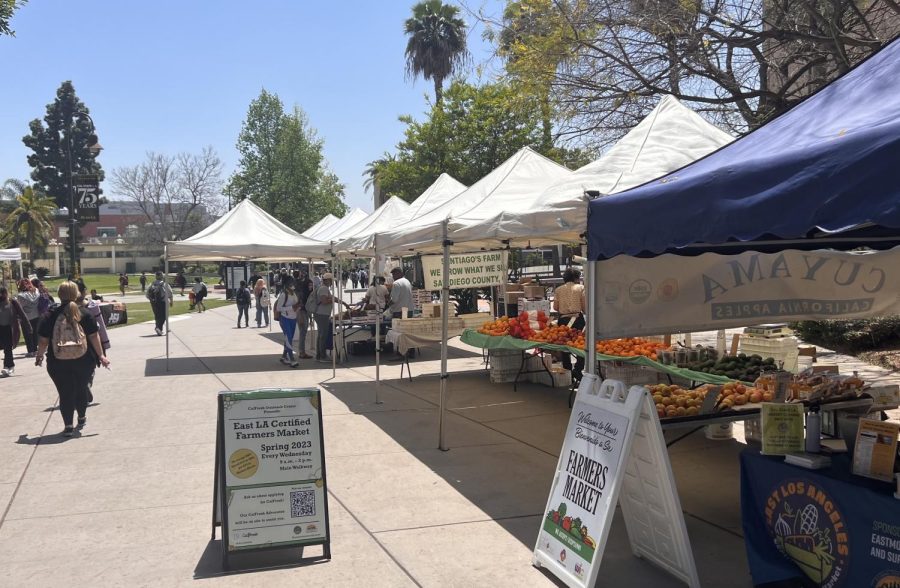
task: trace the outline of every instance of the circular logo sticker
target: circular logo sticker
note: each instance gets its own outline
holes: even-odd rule
[[[769,495],[765,509],[767,526],[777,548],[784,556],[792,561],[817,585],[835,587],[840,586],[845,579],[849,545],[848,532],[838,507],[824,490],[804,480],[786,480]]]
[[[887,571],[876,577],[873,584],[874,588],[900,588],[900,572],[894,571]]]
[[[651,296],[653,289],[649,281],[643,279],[639,279],[631,283],[629,290],[629,298],[633,304],[641,304],[647,301]]]
[[[678,297],[679,289],[677,280],[673,278],[667,278],[661,282],[657,290],[657,296],[660,301],[672,301]]]
[[[259,465],[259,461],[257,455],[249,449],[239,449],[231,454],[228,464],[229,470],[233,476],[242,479],[250,478],[258,471]]]

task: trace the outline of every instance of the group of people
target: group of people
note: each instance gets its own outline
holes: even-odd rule
[[[23,334],[27,350],[26,357],[34,359],[36,366],[42,366],[46,357],[48,374],[56,387],[59,397],[59,409],[64,422],[63,435],[70,437],[87,424],[86,410],[93,397],[91,389],[96,368],[100,366],[108,367],[110,363],[106,352],[111,347],[98,303],[85,295],[83,281],[65,281],[57,289],[58,303],[38,279],[22,279],[17,284],[17,294],[13,297],[5,286],[0,286],[0,346],[3,350],[3,366],[0,377],[11,377],[15,372],[13,350]]]
[[[354,289],[360,288],[365,289],[369,287],[369,277],[367,271],[361,267],[359,268],[355,267],[350,270],[342,272],[342,277],[346,285],[348,279]]]

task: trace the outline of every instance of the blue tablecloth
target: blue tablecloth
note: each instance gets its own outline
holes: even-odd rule
[[[851,475],[850,457],[846,454],[835,456],[830,469],[812,470],[786,464],[781,457],[762,456],[757,449],[749,448],[741,454],[741,504],[745,544],[751,573],[755,586],[797,579],[797,585],[855,588],[891,588],[900,586],[900,501],[893,498],[893,485]]]

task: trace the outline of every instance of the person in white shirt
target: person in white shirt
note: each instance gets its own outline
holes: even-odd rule
[[[284,278],[282,282],[282,290],[276,299],[273,318],[278,321],[284,334],[283,352],[280,360],[282,364],[289,365],[294,368],[298,367],[299,363],[295,358],[293,348],[293,341],[297,324],[297,318],[300,301],[294,289],[294,283],[292,278]]]
[[[194,304],[198,311],[198,312],[202,312],[206,310],[205,305],[203,301],[208,293],[207,287],[200,277],[195,277],[195,282],[192,287],[192,291],[194,295]]]
[[[402,314],[402,308],[406,308],[410,314],[413,308],[412,285],[404,275],[402,268],[392,268],[391,273],[393,281],[390,291],[390,308],[393,318],[401,318]]]
[[[378,277],[372,285],[368,288],[367,293],[364,299],[364,308],[371,310],[375,310],[381,313],[386,309],[389,295],[388,289],[384,284],[384,278]]]

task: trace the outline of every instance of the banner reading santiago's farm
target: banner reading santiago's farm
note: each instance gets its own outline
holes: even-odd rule
[[[453,254],[449,256],[450,266],[449,289],[455,289],[489,287],[499,285],[507,281],[507,267],[508,251],[489,251],[480,253]],[[441,255],[422,256],[425,290],[433,291],[442,289],[443,259]]]
[[[544,516],[537,547],[582,583],[591,576],[591,567],[598,544],[596,537],[600,537],[606,518],[614,516],[615,506],[609,499],[619,469],[622,449],[629,423],[627,418],[576,399],[571,415],[559,464],[560,469],[551,492],[550,509]]]
[[[317,389],[293,389],[221,393],[224,450],[222,456],[226,505],[226,530],[229,550],[268,546],[310,543],[327,539],[327,508],[319,409],[319,394]]]
[[[598,335],[607,338],[712,329],[785,321],[859,318],[900,312],[900,247],[889,251],[860,253],[825,251],[787,251],[771,254],[748,252],[732,256],[707,253],[693,258],[667,255],[646,259],[621,256],[596,263],[598,288],[597,297]]]

